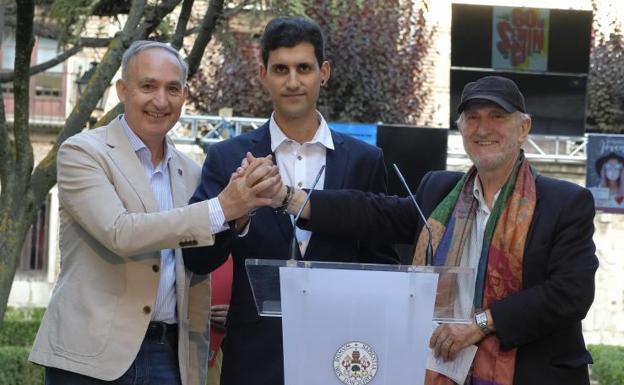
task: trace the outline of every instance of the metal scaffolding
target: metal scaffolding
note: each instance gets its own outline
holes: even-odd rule
[[[175,143],[196,144],[205,148],[211,144],[257,128],[265,123],[267,119],[259,118],[209,116],[201,115],[183,115],[169,134]],[[568,136],[530,135],[524,147],[526,155],[529,159],[537,161],[576,164],[584,164],[586,160],[586,152],[587,136]],[[455,130],[449,130],[448,141],[448,158],[468,158],[463,148],[460,133]]]

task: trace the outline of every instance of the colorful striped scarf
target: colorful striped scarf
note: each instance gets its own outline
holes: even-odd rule
[[[477,273],[474,303],[475,309],[487,309],[490,304],[521,290],[522,286],[522,267],[524,248],[528,232],[533,216],[536,200],[535,176],[528,162],[521,153],[508,180],[503,186],[487,221]],[[433,211],[428,219],[433,231],[432,241],[434,249],[433,265],[459,266],[464,246],[470,237],[471,227],[475,222],[476,212],[479,204],[472,191],[477,177],[477,171],[473,166]],[[470,380],[472,385],[513,385],[516,349],[504,352],[499,349],[499,341],[495,334],[490,334],[479,342]],[[428,235],[424,227],[419,236],[415,252],[413,264],[423,266]],[[427,371],[425,385],[436,385],[453,384],[453,381],[438,373]]]

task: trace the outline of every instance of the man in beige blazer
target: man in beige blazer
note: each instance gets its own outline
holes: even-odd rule
[[[162,43],[139,41],[129,47],[122,60],[122,77],[115,86],[126,111],[106,126],[70,137],[59,149],[57,161],[61,224],[60,234],[61,272],[28,359],[46,368],[46,384],[159,384],[204,385],[206,380],[210,307],[210,284],[208,276],[198,276],[185,269],[181,254],[181,247],[213,245],[213,233],[229,228],[227,223],[271,201],[256,194],[260,190],[282,187],[270,157],[257,162],[247,177],[233,180],[216,199],[186,205],[200,180],[200,166],[177,150],[166,136],[178,119],[187,94],[186,83],[187,67],[177,51]]]

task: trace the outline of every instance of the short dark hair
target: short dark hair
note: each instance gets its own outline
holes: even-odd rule
[[[160,42],[147,40],[137,40],[132,43],[124,53],[122,57],[121,70],[121,76],[124,81],[127,81],[128,67],[138,54],[145,50],[152,49],[162,49],[174,56],[177,61],[182,73],[181,84],[186,84],[188,73],[188,65],[177,50],[168,44]]]
[[[268,64],[268,60],[270,51],[283,47],[293,47],[301,43],[309,43],[313,45],[317,61],[320,67],[325,59],[324,37],[318,24],[310,18],[286,16],[276,18],[270,21],[266,26],[261,39],[262,58],[265,68]]]

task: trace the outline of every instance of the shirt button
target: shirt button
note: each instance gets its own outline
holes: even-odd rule
[[[151,307],[149,306],[145,306],[143,307],[143,311],[145,314],[149,314],[151,311]]]
[[[298,182],[297,186],[300,188],[303,186],[302,182]]]
[[[303,159],[301,155],[298,155],[297,158],[298,160],[302,160]]]
[[[158,272],[159,270],[159,266],[157,265],[153,265],[152,268],[153,272]]]

